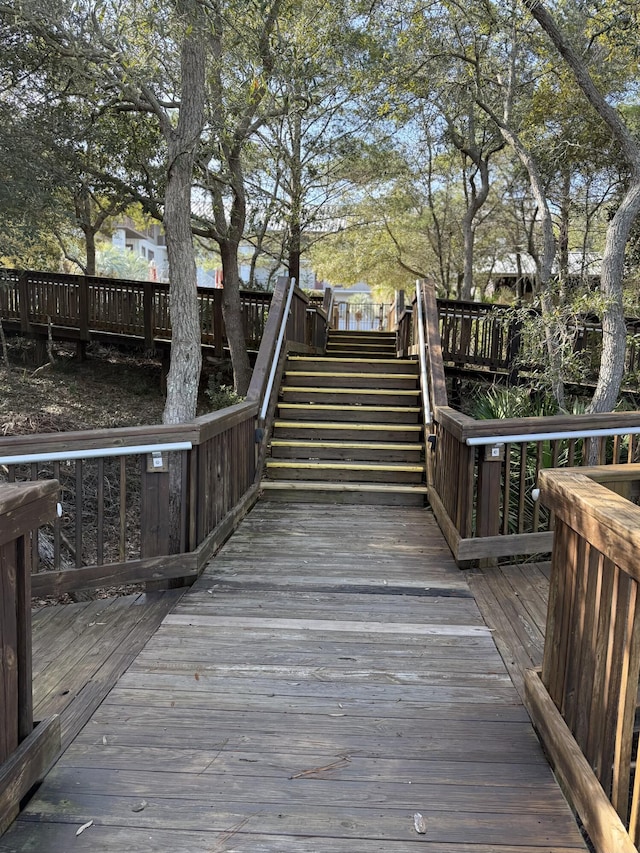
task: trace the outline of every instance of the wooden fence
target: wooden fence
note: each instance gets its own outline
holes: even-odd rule
[[[0,836],[15,817],[22,798],[42,777],[60,747],[60,727],[57,715],[41,722],[34,731],[32,690],[30,561],[31,531],[52,518],[56,514],[57,482],[4,486],[0,491],[0,802]]]
[[[41,272],[0,269],[0,315],[5,331],[45,339],[50,331],[53,338],[84,343],[91,341],[137,343],[149,350],[170,341],[169,284]],[[227,342],[222,311],[223,290],[198,287],[198,301],[203,345],[212,348],[217,357],[222,356]],[[257,350],[261,341],[272,296],[268,293],[243,290],[241,296],[245,339],[249,348]]]
[[[143,581],[166,581],[177,578],[194,579],[257,497],[262,432],[256,435],[257,418],[265,395],[270,360],[285,308],[284,295],[289,285],[286,279],[279,279],[246,401],[177,426],[160,425],[0,438],[0,460],[7,482],[54,479],[60,482],[63,514],[34,536],[38,545],[32,552],[32,586],[34,594],[43,595]],[[316,341],[323,337],[326,318],[321,308],[310,307],[306,296],[295,287],[286,326],[287,347],[298,352],[313,352],[318,346],[306,338],[311,333]],[[172,506],[178,506],[176,523],[171,527]]]
[[[527,705],[558,776],[581,818],[598,853],[636,853],[640,837],[640,774],[638,770],[638,742],[634,732],[640,672],[640,569],[637,561],[640,550],[640,465],[543,472],[540,478],[541,499],[553,516],[555,531],[550,584],[550,594],[542,671],[526,673]]]

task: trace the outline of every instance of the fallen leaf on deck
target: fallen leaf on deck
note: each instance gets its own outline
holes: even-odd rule
[[[103,736],[102,741],[103,745],[107,745],[107,737],[105,736]]]
[[[78,836],[82,833],[88,828],[92,826],[94,822],[93,820],[90,820],[78,828],[78,829],[74,835]]]
[[[200,679],[200,674],[197,672],[195,672],[194,677],[196,681],[199,681]]]
[[[427,830],[427,824],[425,819],[423,815],[419,813],[414,813],[414,825],[415,831],[419,834],[426,834]]]
[[[132,807],[132,812],[136,812],[137,813],[143,811],[148,804],[147,800],[142,800],[140,803]]]

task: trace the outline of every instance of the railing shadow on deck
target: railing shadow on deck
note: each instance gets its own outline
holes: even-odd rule
[[[549,553],[553,547],[553,515],[536,500],[538,478],[542,470],[588,465],[594,461],[603,465],[636,462],[640,460],[640,411],[633,412],[479,420],[461,413],[449,405],[442,348],[439,306],[433,283],[424,281],[420,289],[424,304],[424,332],[431,415],[426,437],[429,502],[458,564],[464,567],[478,561]],[[409,308],[401,315],[398,331],[398,351],[406,355],[416,354],[418,350],[418,312]]]
[[[640,612],[638,556],[640,548],[640,464],[542,472],[540,480],[542,499],[556,521],[542,672],[530,671],[526,674],[526,703],[557,775],[583,822],[598,853],[635,853],[640,839],[640,774],[638,770],[638,741],[634,733],[640,672]]]

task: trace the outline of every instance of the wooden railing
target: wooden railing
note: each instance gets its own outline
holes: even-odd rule
[[[602,465],[640,462],[640,412],[612,413],[593,415],[476,420],[453,409],[448,404],[440,335],[439,308],[433,285],[425,281],[423,288],[425,303],[425,332],[434,436],[427,452],[431,506],[458,563],[464,565],[472,561],[549,553],[552,547],[553,519],[549,512],[533,498],[539,475],[545,469],[581,466],[595,461]],[[405,321],[404,336],[408,341],[407,352],[416,354],[417,312],[413,311],[410,320]],[[599,430],[616,431],[616,435],[590,436]]]
[[[510,306],[442,299],[437,300],[444,363],[449,367],[467,370],[484,371],[491,375],[506,375],[511,382],[516,382],[520,371],[526,373],[537,366],[527,361],[527,347],[523,337],[522,316]],[[573,345],[574,352],[582,354],[582,364],[588,382],[597,380],[602,340],[601,324],[584,317],[574,329],[575,337]],[[625,386],[631,389],[640,388],[640,319],[626,318],[628,342],[625,357]]]
[[[640,599],[639,595],[640,509],[635,502],[640,494],[640,465],[543,472],[540,477],[541,499],[553,516],[555,531],[542,673],[530,672],[526,676],[527,704],[547,752],[565,790],[579,814],[598,853],[636,853],[640,837],[640,783],[637,738],[634,734],[640,672]]]
[[[282,318],[287,279],[279,279],[246,401],[177,426],[162,425],[0,438],[0,463],[9,482],[55,479],[60,482],[63,513],[36,536],[38,546],[32,554],[33,592],[41,595],[134,582],[194,579],[257,497],[260,470],[259,455],[264,429],[256,436],[257,417],[263,401],[277,327]],[[306,339],[310,330],[320,339],[325,320],[321,309],[310,308],[303,292],[294,289],[286,330],[288,349],[311,353],[317,348]],[[172,506],[178,506],[178,519],[171,527]],[[162,449],[177,443],[186,447],[179,450]],[[310,320],[307,314],[317,311],[318,319]]]
[[[19,332],[25,336],[46,337],[50,329],[53,338],[84,343],[92,340],[115,341],[136,341],[149,350],[171,339],[171,326],[169,312],[169,284],[41,272],[0,269],[0,313],[5,331]],[[213,348],[217,356],[221,356],[227,343],[222,312],[222,289],[198,288],[198,300],[203,345]],[[245,340],[249,349],[258,349],[264,330],[272,295],[264,292],[242,290],[241,295]]]
[[[22,798],[40,780],[59,749],[60,741],[60,727],[57,715],[41,722],[34,731],[32,688],[30,558],[31,531],[52,518],[56,514],[57,482],[5,486],[0,489],[0,826],[0,835],[15,818]]]
[[[512,311],[507,306],[439,299],[437,303],[440,320],[440,332],[443,358],[446,363],[458,367],[465,366],[482,368],[491,373],[510,373],[515,370],[516,359],[519,354],[521,325]]]

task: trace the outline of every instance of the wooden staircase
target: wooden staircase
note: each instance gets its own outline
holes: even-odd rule
[[[291,356],[287,362],[263,485],[265,499],[306,502],[423,505],[426,493],[418,368],[416,361],[397,359],[395,355],[395,333],[334,331],[330,334],[325,357]]]

